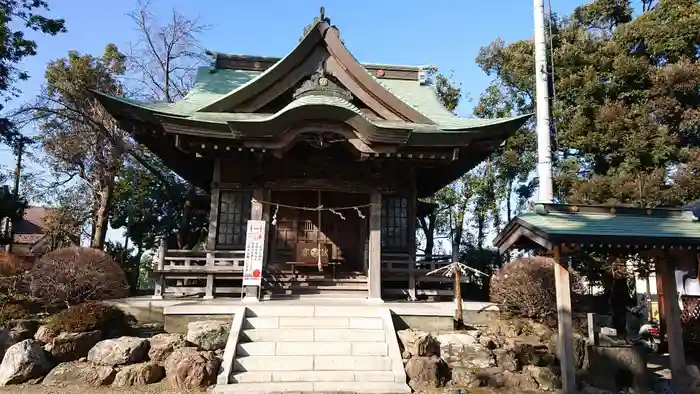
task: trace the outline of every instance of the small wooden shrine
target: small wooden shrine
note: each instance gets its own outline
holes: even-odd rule
[[[440,288],[422,290],[415,285],[434,279],[423,275],[439,263],[426,260],[417,265],[415,227],[416,217],[430,208],[418,202],[418,198],[428,197],[478,164],[527,121],[528,117],[493,119],[460,119],[442,106],[425,68],[358,63],[341,40],[339,31],[323,14],[310,25],[294,49],[285,58],[233,55],[213,53],[213,65],[199,69],[194,86],[186,97],[175,103],[139,102],[95,92],[97,98],[119,124],[181,176],[211,194],[209,238],[205,252],[169,250],[164,246],[155,271],[162,278],[156,292],[179,292],[186,278],[202,278],[207,284],[187,290],[212,295],[241,291],[239,283],[247,219],[266,219],[268,231],[262,288],[265,295],[301,293],[351,295],[380,299],[383,294],[404,294],[414,299],[422,294],[440,293]],[[171,286],[169,279],[181,281]]]

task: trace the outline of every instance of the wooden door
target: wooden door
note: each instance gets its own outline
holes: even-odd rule
[[[363,249],[362,236],[367,233],[362,230],[367,218],[361,219],[355,210],[339,211],[333,212],[329,210],[318,211],[301,209],[300,207],[314,208],[319,206],[318,200],[319,196],[317,191],[281,191],[272,193],[271,202],[298,207],[292,208],[272,205],[270,209],[272,217],[276,215],[276,224],[270,226],[270,256],[269,265],[277,269],[284,270],[289,268],[287,263],[295,261],[297,245],[301,243],[316,243],[329,244],[330,259],[342,261],[337,271],[363,271]],[[321,204],[326,208],[343,207],[357,204],[353,194],[322,192],[321,197]]]

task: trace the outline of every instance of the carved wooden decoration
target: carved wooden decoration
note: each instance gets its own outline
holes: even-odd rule
[[[334,78],[327,73],[326,66],[326,61],[324,60],[319,63],[314,73],[306,80],[302,84],[293,94],[294,99],[310,95],[322,95],[341,98],[347,101],[351,101],[353,97],[349,91],[341,87]]]

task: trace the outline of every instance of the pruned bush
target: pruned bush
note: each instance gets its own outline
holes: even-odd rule
[[[40,300],[47,306],[54,306],[59,304],[74,305],[86,301],[128,297],[128,287],[125,275],[119,264],[103,251],[91,248],[79,247],[69,247],[56,250],[45,255],[34,265],[30,273],[30,287],[31,295]]]
[[[32,317],[35,314],[41,311],[41,308],[32,300],[26,297],[19,295],[12,295],[0,294],[0,327],[11,321],[20,320]]]
[[[531,318],[542,319],[556,314],[556,295],[553,260],[545,257],[537,256],[533,257],[525,257],[510,261],[497,271],[491,279],[490,288],[490,300],[504,308],[506,312],[516,316]],[[582,294],[584,288],[580,276],[575,272],[570,273],[570,284],[572,291],[572,297]]]
[[[28,279],[27,275],[29,264],[19,257],[13,254],[5,252],[0,252],[0,294],[6,296],[14,297],[14,296],[26,294],[28,285]]]
[[[92,302],[88,302],[64,310],[52,316],[47,323],[49,329],[55,333],[66,332],[84,332],[100,330],[107,336],[124,335],[135,321],[132,315],[127,314],[117,307],[100,303]]]

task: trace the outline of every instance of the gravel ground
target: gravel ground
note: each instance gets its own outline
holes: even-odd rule
[[[104,387],[69,386],[63,387],[45,386],[40,384],[28,385],[17,385],[0,387],[0,394],[91,394],[206,394],[211,392],[211,390],[190,391],[174,389],[166,382],[144,386],[128,388]]]

